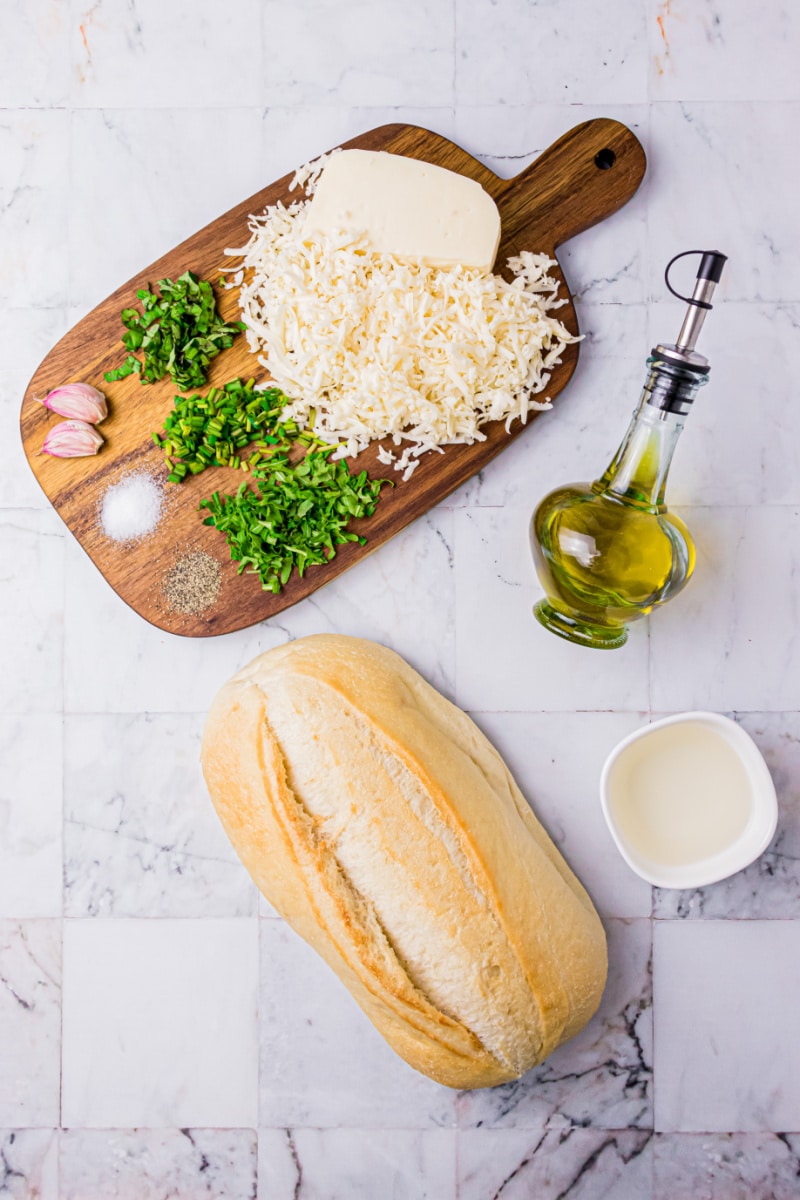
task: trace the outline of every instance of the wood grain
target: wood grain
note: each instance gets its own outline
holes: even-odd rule
[[[487,441],[425,456],[411,479],[385,491],[373,518],[353,525],[369,538],[367,546],[345,545],[328,565],[310,568],[303,580],[294,575],[277,596],[263,591],[256,576],[237,575],[222,534],[202,524],[197,503],[214,489],[231,491],[245,476],[220,468],[168,488],[168,514],[151,536],[135,543],[115,543],[104,536],[97,517],[105,489],[135,469],[166,476],[163,461],[149,434],[162,428],[176,389],[168,379],[143,387],[136,375],[109,385],[102,376],[124,360],[120,309],[134,304],[136,289],[190,269],[214,282],[221,267],[234,264],[222,250],[243,245],[248,238],[247,217],[280,200],[295,199],[288,175],[226,213],[120,287],[70,331],[46,357],[31,379],[22,402],[21,427],[24,449],[37,480],[72,533],[121,599],[159,629],[186,636],[208,636],[230,632],[263,621],[313,592],[376,549],[476,473],[527,427],[516,422],[508,434],[500,422],[486,427]],[[388,151],[430,161],[478,180],[499,205],[503,234],[497,264],[524,248],[553,255],[560,244],[617,211],[633,196],[645,172],[645,153],[635,136],[619,122],[599,118],[574,127],[515,179],[502,180],[451,141],[422,128],[398,124],[379,127],[346,143],[348,147]],[[39,454],[45,434],[57,419],[32,398],[71,381],[85,381],[107,392],[110,415],[100,428],[107,442],[96,457],[60,460]],[[214,608],[198,617],[170,610],[162,591],[165,574],[185,552],[201,547],[222,564],[222,584]],[[236,376],[267,378],[241,336],[214,361],[208,385],[219,385]],[[565,387],[576,368],[579,346],[568,347],[547,388],[553,398]],[[382,475],[375,444],[356,459],[356,468]],[[236,292],[222,292],[218,308],[228,321],[238,317]],[[573,334],[579,331],[572,299],[558,314]],[[562,296],[570,296],[562,274]]]

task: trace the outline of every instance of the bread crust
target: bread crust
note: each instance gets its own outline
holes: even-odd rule
[[[465,714],[446,700],[395,653],[373,642],[335,635],[315,635],[262,654],[221,689],[210,710],[203,739],[202,760],[207,784],[223,826],[259,889],[290,924],[330,965],[390,1045],[414,1068],[453,1088],[489,1087],[519,1077],[585,1024],[598,1006],[606,978],[605,936],[589,897],[534,816],[497,751]]]

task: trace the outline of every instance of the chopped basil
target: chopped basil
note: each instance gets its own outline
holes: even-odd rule
[[[137,372],[142,383],[154,383],[168,373],[177,387],[183,391],[204,386],[210,361],[231,344],[237,332],[245,327],[239,322],[226,325],[218,314],[213,289],[208,281],[198,279],[191,271],[187,271],[175,281],[164,279],[159,282],[160,295],[148,288],[136,291],[143,311],[130,307],[122,310],[121,319],[127,331],[121,341],[130,352],[140,351],[142,358],[130,353],[122,366],[105,374],[106,381],[115,381]]]

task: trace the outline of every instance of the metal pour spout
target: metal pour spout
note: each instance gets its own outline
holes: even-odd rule
[[[708,360],[695,349],[707,313],[712,309],[711,300],[722,273],[727,256],[717,251],[688,251],[675,256],[668,265],[665,272],[665,281],[669,291],[688,305],[676,344],[658,344],[653,351],[653,355],[669,363],[686,368],[696,373],[707,374],[709,369]],[[683,296],[674,289],[669,280],[669,273],[672,266],[678,259],[693,254],[702,255],[692,297]]]
[[[721,276],[727,257],[719,252],[703,252],[692,297],[687,301],[688,306],[676,344],[677,349],[690,353],[694,351],[707,313],[712,307],[710,302]]]

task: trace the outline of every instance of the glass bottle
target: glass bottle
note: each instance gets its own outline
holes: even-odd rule
[[[693,349],[726,258],[718,252],[687,252],[704,254],[692,298],[685,298],[689,307],[676,345],[658,344],[647,361],[648,377],[626,436],[603,475],[596,482],[562,486],[545,497],[534,512],[530,530],[533,559],[546,596],[534,608],[535,617],[550,631],[573,642],[596,648],[616,648],[626,643],[628,622],[643,617],[678,593],[689,580],[695,565],[695,548],[685,524],[666,508],[665,489],[671,461],[686,415],[709,372],[708,361]]]

